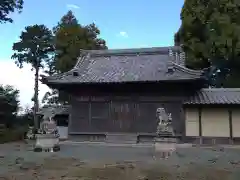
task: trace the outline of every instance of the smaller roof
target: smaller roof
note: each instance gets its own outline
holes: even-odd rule
[[[237,105],[238,103],[240,106],[240,88],[210,88],[206,89],[201,89],[201,90],[196,92],[193,96],[189,97],[185,103],[183,104],[188,105],[194,104],[197,105],[202,105],[221,104],[233,104]]]
[[[43,106],[39,111],[37,114],[45,116],[43,117],[44,119],[47,118],[52,117],[56,115],[68,115],[69,113],[69,106],[65,105],[61,105],[60,107],[60,105],[56,106],[57,105],[54,105],[50,106]]]

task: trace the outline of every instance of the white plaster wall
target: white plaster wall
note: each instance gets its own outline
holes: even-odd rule
[[[57,126],[58,132],[60,136],[59,138],[62,139],[67,139],[68,137],[68,127],[62,126]]]
[[[185,124],[186,132],[186,136],[199,136],[199,120],[198,109],[194,108],[187,108],[185,111]]]
[[[240,137],[240,109],[235,109],[237,110],[233,110],[232,113],[232,129],[233,137]]]
[[[202,136],[206,136],[225,137],[230,137],[229,120],[228,110],[223,108],[204,108],[206,109],[202,109],[202,119],[201,117],[202,125]]]

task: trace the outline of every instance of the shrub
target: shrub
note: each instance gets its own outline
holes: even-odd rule
[[[1,129],[0,134],[0,143],[5,143],[10,142],[19,141],[24,139],[24,135],[26,134],[26,128],[24,127],[19,128],[21,127],[13,129]]]

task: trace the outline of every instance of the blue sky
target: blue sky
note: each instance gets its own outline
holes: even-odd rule
[[[0,77],[0,84],[10,83],[20,89],[21,93],[21,101],[29,102],[32,96],[32,88],[29,88],[34,84],[29,84],[33,77],[31,72],[25,72],[28,70],[17,70],[13,62],[10,58],[12,54],[12,45],[18,38],[21,32],[26,26],[36,24],[45,24],[47,27],[52,28],[68,10],[72,10],[80,23],[85,25],[94,22],[99,28],[101,32],[101,37],[105,39],[109,48],[134,48],[143,47],[166,46],[173,45],[173,38],[174,34],[178,29],[180,25],[180,12],[184,2],[184,0],[149,0],[123,0],[119,1],[109,0],[25,0],[24,8],[22,14],[13,14],[14,23],[10,24],[0,24]],[[11,79],[8,78],[12,75]]]
[[[173,35],[177,30],[180,24],[180,12],[184,0],[153,0],[149,1],[145,0],[122,0],[120,1],[106,0],[40,0],[25,0],[24,8],[22,14],[13,14],[14,24],[4,24],[0,25],[1,32],[0,41],[5,43],[0,43],[0,59],[6,59],[10,57],[12,53],[11,50],[12,43],[17,40],[18,37],[25,26],[36,24],[44,24],[51,28],[55,25],[66,12],[70,9],[74,12],[80,23],[87,24],[95,22],[101,31],[101,37],[105,39],[109,48],[127,48],[147,46],[165,46],[173,44]],[[127,32],[121,35],[127,34],[125,38],[119,34],[121,32]]]

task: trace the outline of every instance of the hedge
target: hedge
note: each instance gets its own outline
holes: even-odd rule
[[[24,138],[24,136],[26,132],[26,128],[22,127],[21,128],[7,129],[0,129],[0,144],[3,143],[18,141],[23,140]]]

